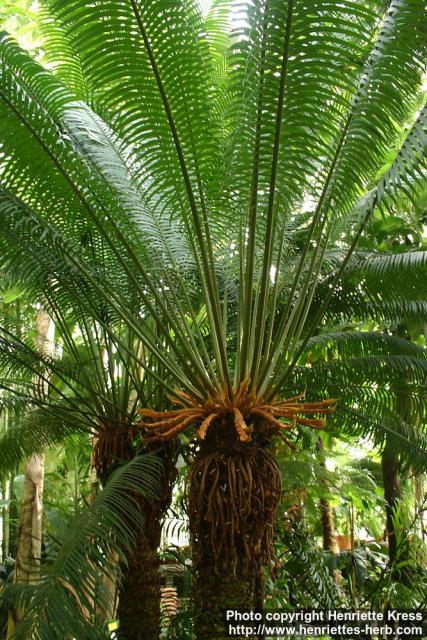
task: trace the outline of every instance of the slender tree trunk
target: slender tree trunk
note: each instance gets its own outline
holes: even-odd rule
[[[40,572],[40,566],[42,543],[42,524],[43,502],[44,472],[45,459],[43,454],[32,454],[25,464],[23,497],[21,504],[18,535],[18,542],[15,577],[16,582],[29,584],[37,582]],[[36,316],[37,336],[35,340],[35,348],[44,355],[51,353],[52,346],[49,340],[49,335],[51,324],[51,319],[41,308]]]
[[[12,558],[16,558],[17,553],[19,518],[19,511],[17,503],[17,498],[15,492],[15,478],[19,472],[19,467],[17,467],[14,472],[10,473],[9,488],[10,503],[9,506],[9,553]]]
[[[35,584],[39,578],[42,543],[43,488],[44,484],[44,455],[33,454],[26,462],[23,496],[21,504],[18,537],[18,550],[15,569],[15,581],[20,583]]]
[[[16,548],[18,513],[14,491],[14,479],[18,472],[16,469],[16,473],[12,472],[5,477],[2,482],[2,498],[8,502],[2,510],[2,558],[3,562],[9,557],[16,558]],[[5,417],[4,427],[7,431],[9,425],[10,415],[6,412]]]
[[[34,584],[39,580],[42,545],[42,526],[43,504],[44,472],[45,459],[44,454],[33,454],[25,463],[23,495],[20,509],[15,570],[15,583]],[[37,336],[35,340],[35,348],[45,355],[51,353],[52,345],[49,338],[51,319],[41,308],[37,315],[36,323],[37,327]],[[8,637],[12,637],[16,625],[20,620],[22,612],[18,610],[12,613],[9,620]]]
[[[414,477],[414,486],[415,508],[415,514],[418,519],[420,536],[424,542],[425,537],[425,533],[422,507],[425,501],[424,494],[424,474],[420,473],[416,473]]]
[[[396,557],[397,543],[394,519],[394,512],[401,498],[401,492],[399,478],[399,463],[397,454],[393,450],[389,443],[387,443],[383,451],[381,460],[384,491],[384,496],[386,504],[386,527],[390,561],[394,561]]]
[[[337,553],[337,544],[335,538],[334,531],[335,529],[333,511],[329,501],[325,496],[319,499],[320,518],[320,522],[322,534],[323,549],[332,553]],[[318,445],[318,451],[319,463],[322,469],[326,470],[326,463],[323,438],[319,437],[317,445]],[[326,490],[328,487],[328,483],[326,478],[322,479],[322,483]]]
[[[2,509],[2,561],[4,562],[9,555],[9,506],[5,505]],[[4,479],[2,482],[2,499],[6,501],[6,502],[10,500],[10,488],[8,479]]]

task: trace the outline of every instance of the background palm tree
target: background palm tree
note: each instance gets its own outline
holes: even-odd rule
[[[143,409],[146,442],[166,441],[194,424],[200,443],[190,474],[189,503],[195,574],[196,626],[198,638],[223,636],[222,608],[251,608],[263,567],[273,560],[272,532],[280,493],[280,475],[272,447],[272,437],[292,432],[297,425],[322,428],[333,403],[308,391],[310,403],[300,396],[311,374],[300,370],[300,360],[356,255],[355,249],[376,207],[386,213],[399,191],[413,197],[425,177],[426,111],[418,105],[424,69],[423,4],[417,0],[392,3],[340,3],[256,2],[242,10],[230,31],[227,8],[217,3],[206,17],[195,3],[116,1],[89,5],[79,0],[48,0],[44,24],[49,58],[56,74],[46,71],[5,36],[1,42],[0,121],[3,154],[0,232],[3,264],[15,279],[39,295],[58,297],[63,307],[76,304],[122,347],[117,324],[124,323],[165,375],[154,375],[146,361],[136,360],[178,407],[168,411],[150,402]],[[327,264],[330,268],[326,293],[314,307]],[[371,363],[377,377],[385,364],[381,358]],[[221,569],[223,590],[216,589],[216,576]],[[331,245],[338,249],[334,260],[327,261]],[[390,149],[392,157],[386,170],[380,170]],[[345,363],[331,363],[334,377]],[[297,398],[287,401],[289,389],[296,388]]]

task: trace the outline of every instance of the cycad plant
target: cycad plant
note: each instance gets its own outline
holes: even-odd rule
[[[169,441],[193,426],[199,443],[189,477],[189,516],[193,542],[194,592],[197,638],[223,638],[223,608],[251,608],[262,585],[262,567],[272,566],[274,521],[280,494],[280,476],[273,450],[276,435],[292,447],[292,433],[298,426],[321,429],[335,404],[334,398],[314,398],[295,367],[320,323],[375,209],[386,214],[400,190],[412,198],[425,177],[426,109],[418,108],[424,69],[424,5],[421,0],[321,2],[254,0],[245,4],[214,2],[206,13],[193,0],[106,0],[90,3],[79,0],[46,0],[42,4],[46,57],[53,72],[45,70],[4,35],[0,47],[1,223],[2,261],[16,278],[46,296],[52,291],[70,306],[78,295],[84,311],[118,340],[117,323],[125,323],[164,373],[155,380],[175,406],[167,412],[153,402],[141,407],[140,428],[147,444]],[[327,260],[331,268],[321,304],[314,304]],[[154,368],[145,361],[140,364],[149,373]],[[300,386],[290,398],[287,389]]]
[[[135,421],[137,406],[144,398],[146,403],[153,398],[158,406],[166,406],[161,388],[154,387],[149,376],[143,375],[138,360],[144,357],[139,341],[134,339],[131,333],[116,324],[115,330],[128,347],[127,351],[121,349],[101,327],[74,309],[73,316],[63,313],[50,297],[50,311],[56,322],[56,356],[42,354],[31,346],[31,340],[20,338],[4,325],[0,331],[0,346],[1,388],[3,392],[3,413],[12,398],[27,411],[24,418],[5,432],[0,439],[2,454],[0,473],[14,468],[24,456],[32,452],[40,452],[67,439],[85,434],[87,441],[91,438],[93,443],[92,462],[98,480],[105,486],[118,467],[129,462],[143,450],[140,438],[136,437]],[[119,613],[122,629],[133,628],[135,619],[144,619],[144,638],[155,638],[159,633],[160,608],[159,559],[157,551],[160,541],[162,519],[169,505],[175,472],[175,449],[172,442],[161,446],[149,446],[161,466],[159,473],[159,487],[156,499],[148,499],[144,492],[132,496],[143,519],[143,525],[137,536],[137,547],[125,548],[116,573],[121,575],[119,590]],[[97,617],[101,627],[106,613],[105,608],[94,602],[88,618]],[[88,598],[86,587],[71,579],[72,589]],[[134,523],[129,519],[123,525],[134,530]],[[25,523],[21,521],[20,525],[25,539]]]

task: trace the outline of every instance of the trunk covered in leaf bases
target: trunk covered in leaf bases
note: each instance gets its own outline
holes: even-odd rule
[[[122,577],[119,586],[119,600],[117,613],[120,622],[119,635],[120,640],[156,640],[160,634],[160,610],[161,600],[159,567],[160,563],[158,551],[161,537],[162,521],[170,504],[176,471],[174,463],[174,443],[165,444],[159,454],[164,462],[163,473],[160,486],[160,498],[155,501],[149,501],[144,498],[139,497],[139,504],[144,520],[144,529],[138,535],[137,547],[127,556],[126,561],[121,566]]]
[[[120,621],[120,640],[156,640],[160,634],[160,576],[159,572],[160,564],[158,549],[161,531],[160,521],[154,524],[150,536],[145,532],[139,536],[138,545],[129,559],[127,566],[123,568],[123,577],[119,591],[118,617]]]
[[[228,626],[231,622],[226,622],[226,610],[250,611],[254,609],[254,587],[251,579],[235,576],[231,570],[227,571],[223,570],[218,576],[216,567],[208,553],[201,553],[194,569],[193,603],[195,610],[195,631],[197,640],[223,640],[233,637],[240,638],[240,636],[229,636],[228,631]]]
[[[335,554],[337,547],[334,534],[334,522],[332,509],[329,501],[325,498],[321,498],[319,502],[320,510],[320,524],[321,524],[323,548],[325,551],[329,551]]]
[[[213,431],[203,442],[190,470],[189,503],[189,514],[193,548],[193,595],[195,610],[195,630],[197,640],[222,640],[229,637],[226,609],[251,610],[259,605],[258,591],[264,568],[271,565],[274,559],[273,542],[277,508],[281,493],[280,473],[274,457],[263,441],[241,442],[227,425],[223,424]]]
[[[160,580],[160,561],[158,551],[161,536],[162,520],[169,505],[171,496],[170,492],[164,500],[153,503],[141,499],[141,509],[145,523],[144,530],[139,534],[137,546],[127,559],[127,563],[121,567],[122,571],[122,578],[119,588],[118,616],[120,623],[119,640],[156,640],[160,634],[160,607],[161,603]]]
[[[274,539],[277,510],[281,495],[281,476],[271,445],[274,436],[279,436],[291,448],[296,448],[284,434],[299,424],[323,429],[326,419],[306,417],[315,414],[326,414],[334,411],[335,399],[318,402],[301,402],[304,394],[285,399],[267,400],[250,389],[247,379],[236,388],[224,390],[202,402],[189,394],[180,391],[176,398],[171,398],[180,408],[165,412],[144,408],[139,411],[147,419],[140,424],[147,432],[146,442],[156,442],[174,438],[191,423],[197,425],[196,435],[201,444],[191,466],[189,477],[188,508],[193,551],[195,618],[196,636],[198,640],[221,640],[228,637],[225,620],[225,611],[232,603],[235,608],[247,609],[260,604],[262,597],[262,577],[264,569],[275,567]]]

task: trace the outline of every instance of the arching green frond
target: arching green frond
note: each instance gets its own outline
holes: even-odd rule
[[[63,443],[64,439],[77,433],[89,433],[91,425],[89,421],[72,413],[69,407],[58,404],[54,404],[42,409],[31,409],[22,417],[11,417],[9,428],[0,434],[0,449],[1,453],[0,472],[0,477],[6,477],[12,471],[16,469],[17,465],[35,453],[43,453],[50,447],[54,447]],[[19,399],[19,392],[16,392]]]
[[[350,264],[343,274],[343,278],[359,278],[362,286],[373,287],[375,282],[383,284],[384,294],[392,296],[399,292],[401,298],[406,292],[406,298],[413,299],[413,291],[417,292],[414,296],[422,298],[427,292],[424,276],[427,268],[427,251],[408,251],[391,254],[382,254],[373,252],[359,253],[355,255],[353,264]],[[391,291],[392,284],[397,281],[396,289]],[[414,288],[407,290],[411,280]]]
[[[74,49],[68,37],[64,27],[49,8],[45,2],[41,2],[39,6],[39,26],[43,39],[43,58],[46,65],[53,70],[56,77],[69,86],[80,99],[84,100],[90,105],[94,97],[93,92],[85,79],[79,55]]]
[[[306,368],[301,367],[295,370],[295,375],[302,376],[308,381],[315,378],[320,383],[322,379],[325,384],[338,384],[346,380],[351,380],[353,384],[370,382],[380,384],[388,384],[396,390],[400,389],[405,390],[407,385],[413,385],[417,389],[423,385],[427,370],[427,358],[415,355],[391,355],[365,356],[353,358],[340,359],[330,362],[316,364]]]
[[[342,263],[345,258],[346,249],[327,249],[324,255],[324,267],[326,271],[332,269],[325,278],[320,280],[314,295],[314,308],[322,303],[326,314],[330,313],[339,299],[343,298],[342,307],[346,306],[351,314],[358,294],[363,295],[367,274],[360,268],[372,269],[369,285],[383,288],[384,297],[389,295],[395,303],[396,295],[401,298],[403,290],[408,295],[406,288],[409,280],[413,296],[415,284],[418,284],[418,297],[425,296],[425,256],[421,251],[402,252],[399,259],[395,254],[376,254],[359,250],[354,252],[353,256],[342,271]],[[392,208],[397,198],[403,194],[411,199],[416,196],[419,187],[425,183],[426,175],[425,151],[427,142],[426,127],[426,106],[421,111],[398,149],[393,155],[393,159],[373,189],[358,201],[349,215],[341,222],[333,226],[332,237],[339,246],[357,227],[376,206],[384,212],[390,202]],[[308,228],[294,232],[294,239],[299,243],[308,236]],[[354,290],[351,300],[345,292],[353,273],[354,279]],[[388,274],[392,276],[393,292],[385,287],[382,278]],[[368,238],[371,232],[371,226],[369,220],[366,232]],[[341,278],[336,282],[337,272],[341,268]],[[404,190],[400,192],[398,186],[404,182]],[[286,290],[287,282],[285,277],[282,285]],[[417,276],[416,282],[412,276]],[[365,299],[361,304],[367,304]],[[325,298],[329,301],[325,305]]]
[[[140,261],[125,262],[112,243],[112,238],[133,252],[157,248],[157,263],[151,263],[151,270],[158,271],[168,251],[174,253],[166,240],[171,237],[177,246],[181,240],[178,231],[167,231],[167,224],[154,217],[149,211],[143,195],[134,186],[127,157],[120,157],[119,142],[115,134],[82,103],[77,103],[72,93],[54,79],[5,38],[1,44],[4,64],[3,79],[9,83],[4,90],[4,99],[13,112],[8,119],[9,127],[14,124],[17,132],[10,146],[10,152],[15,158],[15,167],[6,174],[10,178],[2,181],[10,186],[14,180],[22,180],[23,174],[28,173],[28,164],[22,162],[22,150],[29,141],[33,141],[32,153],[41,155],[39,178],[43,183],[30,186],[37,191],[56,175],[58,187],[68,191],[72,206],[66,219],[59,217],[57,202],[50,202],[50,220],[61,226],[62,233],[74,234],[82,226],[84,233],[91,233],[91,242],[100,250],[100,241],[116,262],[117,266],[122,265],[125,274],[130,267],[142,269]],[[31,190],[27,189],[20,195],[29,205],[41,204],[31,201]],[[178,261],[188,255],[188,248],[184,246],[178,254]],[[111,215],[111,202],[114,202],[114,220]],[[44,120],[40,122],[40,110],[44,110]],[[30,171],[35,172],[37,168],[32,163]],[[19,141],[19,134],[26,135],[25,139]],[[49,203],[43,203],[45,212]],[[109,229],[102,228],[109,222]],[[21,94],[26,98],[24,104]],[[139,224],[133,224],[136,218]],[[16,114],[16,121],[11,117]]]
[[[15,414],[21,414],[31,407],[31,398],[23,397],[15,395],[3,393],[0,397],[0,415],[4,416],[6,413]]]
[[[216,356],[223,381],[228,377],[225,349],[225,339],[222,333],[215,267],[210,234],[206,216],[209,199],[210,174],[218,164],[215,128],[210,112],[215,93],[208,81],[211,75],[206,39],[200,36],[202,23],[199,9],[196,3],[173,4],[158,2],[147,5],[134,2],[90,7],[79,3],[53,2],[52,7],[61,23],[69,26],[69,34],[82,61],[87,75],[96,86],[97,95],[103,97],[104,105],[114,115],[112,125],[126,145],[127,149],[143,172],[144,189],[162,210],[165,206],[171,211],[178,209],[190,236],[195,242],[194,250],[203,273],[202,282],[213,329]],[[128,68],[127,76],[120,73],[115,79],[112,73],[105,74],[104,63],[117,69]],[[102,44],[102,56],[93,55],[101,42],[109,42],[109,53]],[[88,21],[94,25],[90,39],[82,26]],[[118,39],[113,36],[117,25],[127,37]],[[166,55],[159,55],[157,49],[159,41]]]
[[[136,458],[116,471],[109,482],[90,507],[86,508],[71,524],[52,565],[47,567],[39,585],[20,588],[11,586],[6,592],[14,600],[19,597],[28,605],[27,613],[14,634],[17,640],[32,637],[47,640],[61,636],[64,640],[79,637],[99,639],[105,637],[105,630],[95,625],[95,602],[98,611],[108,611],[111,596],[102,581],[104,576],[114,577],[118,569],[114,557],[125,563],[136,543],[138,533],[143,525],[143,518],[139,505],[140,499],[155,500],[158,496],[158,483],[162,468],[158,457],[147,454]]]
[[[170,366],[177,379],[183,377],[167,352],[163,348],[163,341],[167,340],[174,345],[167,329],[158,339],[146,323],[139,321],[130,306],[134,301],[134,296],[128,296],[128,306],[126,310],[125,300],[120,295],[115,282],[109,282],[110,273],[106,273],[93,264],[81,251],[76,242],[61,235],[55,227],[5,192],[1,202],[4,214],[0,221],[3,237],[9,239],[9,244],[1,256],[8,268],[16,269],[17,276],[25,276],[26,283],[36,280],[36,286],[40,286],[43,292],[49,293],[51,277],[56,274],[56,285],[66,290],[67,296],[74,299],[74,303],[80,306],[86,305],[89,314],[99,309],[99,320],[103,322],[103,307],[110,308],[132,328],[146,346],[155,353],[157,360],[164,363],[167,370]],[[104,302],[101,307],[95,302],[100,299]],[[34,241],[37,236],[37,241],[33,244],[28,244]],[[93,301],[87,300],[90,294]]]
[[[319,306],[314,314],[314,318],[305,329],[306,333],[306,339],[315,332],[317,325],[330,307],[334,296],[339,297],[342,289],[340,280],[351,264],[358,240],[370,219],[373,212],[377,206],[382,205],[385,192],[393,194],[398,180],[391,181],[395,184],[390,188],[391,176],[401,175],[401,181],[406,182],[408,188],[408,176],[414,174],[414,166],[418,172],[418,183],[420,176],[425,180],[427,167],[425,160],[426,156],[423,152],[427,139],[424,132],[425,124],[425,108],[420,114],[401,145],[390,167],[380,179],[375,188],[362,196],[351,211],[349,216],[345,216],[341,223],[330,227],[330,236],[342,244],[342,238],[354,236],[349,249],[332,252],[332,259],[336,261],[335,271],[327,278],[326,287],[321,280],[320,288],[316,280],[321,272],[322,262],[318,263],[316,278],[311,287],[311,294],[306,301],[306,294],[299,298],[305,306],[305,313],[296,304],[290,315],[290,319],[286,325],[287,312],[290,308],[290,302],[285,306],[286,312],[282,317],[276,342],[280,344],[281,331],[285,332],[287,326],[295,330],[290,320],[302,314],[297,331],[298,338],[304,330],[304,324],[309,316],[311,300],[320,300]],[[291,373],[303,348],[301,345],[287,373],[282,376],[279,385],[283,382],[286,376]],[[322,259],[325,263],[327,245],[323,245]],[[287,340],[286,347],[293,342],[295,349],[296,341],[291,337]],[[407,161],[407,173],[402,160],[403,156]],[[413,195],[419,185],[415,183],[412,187]],[[348,217],[351,219],[350,236],[347,227],[349,222]],[[308,249],[307,243],[302,255],[307,255]],[[425,270],[423,262],[421,269],[424,276]],[[309,231],[307,241],[311,240],[311,232]],[[300,262],[300,269],[304,263],[301,257]],[[407,153],[410,148],[413,154]],[[360,291],[360,282],[357,287]]]
[[[349,318],[355,315],[361,317],[365,314],[381,319],[409,317],[425,318],[424,304],[427,294],[427,251],[411,251],[393,254],[389,253],[385,254],[358,251],[353,257],[333,293],[327,313],[329,317]],[[329,288],[329,284],[334,275],[327,276],[317,289],[314,306],[320,305]]]
[[[343,359],[337,359],[330,362],[317,363],[295,369],[294,387],[289,389],[289,394],[305,388],[310,389],[311,397],[335,397],[339,399],[337,411],[328,420],[328,429],[333,432],[346,434],[357,438],[370,438],[375,446],[382,447],[386,438],[391,440],[400,452],[403,460],[424,467],[427,461],[427,437],[425,431],[425,421],[427,414],[427,399],[425,385],[427,370],[427,361],[423,353],[416,355],[409,355],[410,347],[407,355],[386,355],[350,357],[342,352]],[[388,345],[388,339],[383,340],[380,349],[391,350],[400,348],[399,341],[391,338]],[[363,339],[355,342],[361,350]]]
[[[69,190],[74,207],[62,221],[61,231],[71,237],[82,226],[84,234],[90,233],[92,247],[101,241],[112,262],[122,270],[122,274],[150,310],[154,301],[159,322],[161,313],[166,313],[177,339],[187,353],[182,366],[186,367],[187,359],[193,359],[193,364],[201,377],[207,375],[203,371],[204,366],[196,355],[198,350],[195,344],[193,351],[187,349],[188,338],[195,342],[174,289],[181,283],[182,260],[188,261],[189,248],[177,249],[183,243],[180,229],[172,230],[144,205],[144,196],[137,190],[125,158],[121,158],[119,143],[114,134],[86,109],[78,105],[68,91],[5,39],[2,44],[4,61],[3,78],[11,82],[5,85],[3,97],[7,107],[16,117],[16,130],[26,132],[41,151],[63,189]],[[22,179],[22,173],[27,171],[28,163],[22,165],[21,148],[13,137],[12,157],[18,158],[7,186],[13,188],[13,180]],[[208,296],[208,307],[217,318],[216,302]],[[40,168],[40,179],[46,183],[50,175],[43,171],[44,163]],[[140,253],[146,246],[150,249],[151,257]],[[46,96],[58,94],[61,98],[50,101]],[[45,109],[45,118],[40,122],[40,108]],[[57,213],[57,201],[49,203]],[[19,73],[15,69],[17,57],[20,64]],[[220,332],[216,321],[216,342]],[[190,313],[196,326],[194,313],[190,306]],[[28,203],[29,195],[26,191],[24,196]],[[168,340],[168,331],[162,332]],[[114,214],[110,209],[114,202]],[[134,235],[140,241],[136,245]],[[170,293],[164,296],[161,291]]]
[[[284,546],[287,551],[284,560],[283,572],[289,573],[289,579],[294,583],[296,574],[298,584],[297,589],[301,589],[303,600],[307,607],[314,606],[321,608],[334,608],[340,605],[340,596],[337,585],[330,572],[325,555],[316,554],[314,541],[310,540],[304,522],[295,522],[290,530],[285,528],[281,534]]]
[[[374,399],[370,404],[365,403],[360,406],[343,405],[334,419],[333,429],[338,435],[344,434],[353,438],[365,438],[373,442],[374,446],[381,448],[385,446],[386,441],[398,455],[403,466],[409,466],[424,471],[427,467],[427,433],[417,425],[410,424],[401,419],[398,413],[390,410],[386,412],[383,407],[377,411]]]
[[[380,206],[383,211],[387,208],[388,202],[395,203],[399,193],[403,193],[415,207],[416,205],[415,196],[425,183],[427,175],[426,157],[427,145],[427,104],[424,104],[390,166],[381,177],[379,187],[379,198]]]
[[[344,359],[359,358],[366,356],[393,355],[406,355],[423,358],[425,357],[425,350],[414,343],[406,339],[380,332],[368,331],[346,331],[320,334],[311,338],[306,345],[306,353],[309,354],[316,351],[319,347],[327,354],[327,358],[330,359],[337,357]]]
[[[380,213],[385,224],[389,223],[388,219],[383,217],[388,213],[394,215],[396,205],[402,197],[409,200],[414,207],[419,198],[427,178],[427,165],[426,161],[427,141],[427,107],[424,96],[422,100],[424,104],[416,115],[414,122],[407,126],[407,130],[402,135],[402,140],[397,141],[394,148],[390,153],[392,157],[380,171],[378,176],[374,177],[375,186],[362,196],[356,203],[353,208],[333,229],[332,237],[337,243],[341,243],[343,238],[349,237],[349,226],[351,235],[353,226],[357,227],[372,207],[372,202]],[[372,216],[368,221],[364,235],[368,238],[373,232],[375,236],[375,221]],[[337,260],[340,252],[335,250],[331,252],[332,260]],[[330,253],[326,252],[326,262]]]
[[[203,38],[203,20],[198,4],[191,1],[173,4],[159,1],[147,3],[112,2],[92,6],[79,2],[64,2],[60,0],[50,0],[46,3],[50,12],[61,25],[74,52],[79,55],[84,75],[89,86],[96,87],[97,99],[108,114],[116,131],[137,156],[139,168],[145,172],[150,168],[150,175],[155,181],[153,188],[163,200],[167,194],[175,200],[171,192],[185,193],[174,144],[144,37],[145,33],[168,100],[172,106],[173,117],[191,175],[199,166],[205,180],[205,171],[212,171],[212,152],[215,129],[207,125],[210,119],[211,103],[216,99],[209,82],[212,71],[206,32]],[[165,156],[169,161],[169,169],[164,163]]]
[[[419,108],[424,69],[423,3],[419,0],[396,0],[386,6],[376,0],[302,4],[298,1],[260,0],[237,6],[220,1],[204,16],[196,1],[124,0],[89,4],[78,0],[44,0],[48,56],[59,42],[56,75],[40,67],[5,36],[1,40],[0,127],[4,190],[4,263],[25,282],[35,273],[45,279],[44,293],[53,288],[52,304],[62,300],[71,308],[80,297],[86,312],[100,321],[105,310],[134,333],[175,384],[200,402],[226,388],[229,396],[248,378],[251,390],[270,399],[292,375],[304,345],[341,292],[355,262],[352,256],[373,212],[379,207],[385,215],[396,197],[416,194],[425,177],[425,108]],[[148,316],[157,321],[153,328],[142,321]],[[20,264],[11,249],[18,244]],[[34,230],[23,224],[31,218]],[[240,19],[228,22],[235,11]]]

